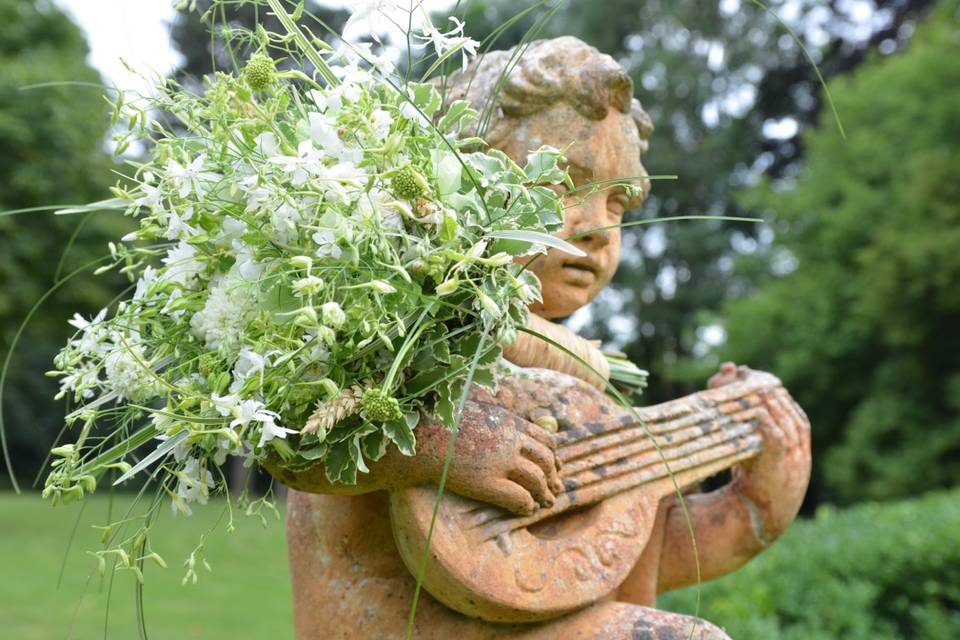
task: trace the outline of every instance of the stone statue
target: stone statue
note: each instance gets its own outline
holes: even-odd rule
[[[737,569],[778,537],[795,517],[805,492],[810,470],[809,423],[774,376],[725,363],[703,392],[662,405],[638,409],[645,427],[600,391],[602,380],[556,348],[549,371],[540,369],[504,380],[496,394],[475,391],[465,407],[415,621],[414,636],[421,639],[570,638],[719,639],[728,636],[706,621],[654,609],[656,594],[697,582],[697,556],[703,581]],[[297,474],[276,470],[275,475],[289,486],[287,525],[297,639],[403,638],[429,517],[450,434],[439,422],[425,420],[417,428],[417,456],[389,452],[352,486],[331,486],[319,467]],[[500,87],[496,80],[510,63],[511,52],[494,52],[448,81],[449,98],[465,98],[480,108],[495,94],[485,135],[490,144],[522,162],[530,150],[546,143],[565,150],[575,184],[635,176],[645,195],[649,187],[641,161],[653,125],[634,97],[631,79],[615,61],[575,38],[533,42]],[[619,260],[620,232],[615,226],[625,211],[640,204],[620,187],[568,195],[564,237],[598,229],[573,241],[588,254],[580,259],[553,250],[532,265],[543,284],[543,302],[531,307],[531,326],[561,342],[606,374],[604,359],[594,345],[548,319],[566,316],[593,299],[612,277]],[[543,361],[530,361],[529,334],[524,334],[504,355],[521,367],[544,367]],[[716,491],[700,493],[696,482],[724,468],[732,468],[732,481]],[[673,482],[682,489],[689,520],[684,515]]]

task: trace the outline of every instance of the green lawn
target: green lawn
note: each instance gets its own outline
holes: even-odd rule
[[[99,548],[100,534],[89,525],[106,523],[108,500],[104,495],[91,498],[83,513],[78,532],[67,558],[62,583],[57,589],[58,577],[74,522],[80,512],[79,504],[55,508],[35,494],[0,494],[0,637],[20,640],[103,639],[106,613],[109,602],[109,625],[106,636],[112,640],[137,638],[133,575],[127,571],[117,573],[111,593],[108,582],[95,573],[96,561],[84,552]],[[209,539],[208,559],[214,572],[201,571],[198,585],[181,586],[183,561],[221,514],[223,502],[195,508],[193,518],[173,517],[165,504],[157,538],[155,545],[168,564],[167,570],[149,564],[144,591],[145,617],[150,638],[202,639],[292,638],[291,595],[283,521],[271,521],[265,529],[258,520],[238,516],[234,534],[225,533],[222,526]],[[129,497],[114,502],[114,518],[128,502]]]
[[[842,511],[822,509],[815,518],[794,524],[784,538],[743,569],[703,587],[700,615],[725,627],[735,640],[954,640],[960,636],[960,491],[933,493],[913,500],[883,504],[864,504]],[[146,576],[145,615],[150,639],[292,639],[291,598],[283,526],[279,520],[264,529],[258,521],[238,516],[236,533],[217,532],[209,538],[211,573],[201,572],[199,585],[181,586],[183,560],[222,514],[224,502],[196,508],[194,517],[173,519],[166,504],[156,535],[167,535],[154,544],[170,565],[166,570],[150,565]],[[53,508],[35,495],[0,494],[0,640],[46,640],[104,638],[104,615],[110,602],[109,640],[137,639],[133,576],[128,572],[118,572],[111,597],[85,550],[98,548],[100,534],[88,525],[106,522],[108,501],[103,495],[90,499],[67,561],[62,585],[57,589],[58,575],[79,506]],[[666,609],[688,613],[696,611],[696,588],[665,595],[658,604]],[[113,508],[115,520],[130,497],[119,499]]]

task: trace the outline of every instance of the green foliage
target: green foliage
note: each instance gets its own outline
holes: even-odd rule
[[[19,0],[0,0],[0,119],[0,211],[56,204],[72,204],[103,199],[112,180],[109,157],[103,148],[108,121],[98,74],[85,63],[87,49],[81,31],[50,4]],[[17,328],[29,309],[53,283],[56,275],[66,274],[106,253],[106,239],[123,233],[116,220],[97,213],[87,220],[80,216],[56,217],[43,211],[0,217],[0,358],[5,357]],[[34,471],[62,421],[61,407],[45,401],[56,388],[42,377],[59,345],[69,333],[66,321],[74,311],[95,311],[115,294],[116,280],[87,278],[61,290],[33,320],[12,363],[3,401],[18,471]],[[59,262],[71,237],[80,225],[84,225],[62,266]],[[56,84],[31,88],[46,83]]]
[[[960,68],[954,62],[960,53],[960,27],[956,19],[957,1],[941,2],[929,23],[922,26],[904,54],[870,61],[857,75],[830,85],[850,130],[845,141],[829,125],[806,135],[808,166],[793,185],[768,183],[747,196],[751,205],[772,209],[779,240],[769,256],[774,265],[798,264],[796,271],[763,284],[758,295],[729,304],[728,341],[722,356],[777,372],[810,415],[814,429],[815,487],[826,497],[843,501],[892,498],[954,483],[960,471],[960,289],[960,150],[955,142],[960,138]]]
[[[677,180],[656,180],[642,212],[627,215],[650,219],[693,214],[736,216],[751,215],[752,211],[732,198],[734,191],[763,170],[777,176],[797,162],[803,149],[794,138],[776,139],[762,135],[765,121],[791,117],[802,124],[816,121],[820,110],[819,87],[815,72],[776,18],[750,2],[608,0],[545,3],[562,6],[535,37],[574,35],[612,56],[630,72],[638,97],[656,125],[644,163],[650,174],[679,176]],[[624,231],[624,257],[613,286],[621,295],[603,295],[594,305],[592,337],[625,340],[621,348],[636,364],[651,371],[646,401],[659,402],[699,389],[719,362],[711,355],[694,363],[689,358],[703,348],[699,328],[710,323],[726,298],[744,291],[756,274],[743,268],[731,272],[732,256],[756,239],[757,225],[742,222],[680,221],[647,225]],[[830,25],[828,42],[804,42],[818,56],[825,75],[851,69],[862,60],[864,51],[886,37],[896,42],[899,27],[930,0],[911,0],[886,7],[891,22],[867,41],[849,41],[851,17],[836,3],[800,2],[771,1],[763,3],[790,16],[789,23],[802,35],[811,21]],[[533,0],[474,0],[461,4],[468,30],[478,40],[502,26],[507,28],[492,46],[500,50],[515,45],[545,12],[544,5]],[[520,11],[537,4],[542,6],[511,25],[508,21]],[[625,338],[622,326],[636,326]],[[763,274],[766,265],[756,262],[755,270]]]
[[[725,628],[732,638],[774,640],[949,640],[960,636],[960,548],[957,544],[957,532],[960,528],[960,492],[932,494],[917,500],[884,505],[869,504],[842,511],[823,507],[813,521],[797,523],[772,547],[738,572],[702,586],[701,616]],[[696,591],[693,587],[661,597],[657,607],[690,614],[695,610]]]

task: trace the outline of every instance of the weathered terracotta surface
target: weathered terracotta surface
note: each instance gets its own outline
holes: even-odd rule
[[[806,489],[810,469],[809,425],[803,413],[773,376],[726,364],[710,381],[708,391],[640,412],[669,450],[679,429],[720,456],[676,448],[678,468],[689,462],[691,471],[674,474],[684,487],[689,524],[668,481],[662,479],[628,487],[604,500],[577,503],[625,464],[649,470],[629,448],[644,441],[635,439],[596,448],[587,434],[591,426],[604,437],[617,438],[631,419],[588,383],[552,371],[505,381],[496,395],[477,391],[466,405],[450,471],[446,512],[434,543],[445,552],[427,564],[431,589],[448,604],[485,620],[465,616],[423,592],[413,628],[417,638],[629,638],[636,639],[727,638],[720,630],[706,622],[653,609],[657,593],[696,582],[696,565],[688,527],[693,525],[703,580],[734,571],[774,540],[795,517]],[[439,477],[450,434],[435,422],[425,421],[417,427],[418,453],[412,459],[390,452],[352,487],[330,486],[318,468],[299,474],[274,472],[295,490],[288,497],[288,533],[297,638],[403,638],[415,583],[397,548],[398,543],[412,566],[423,543],[423,510]],[[500,92],[486,139],[520,161],[540,143],[566,148],[573,175],[579,182],[633,176],[647,189],[640,158],[650,132],[649,120],[633,98],[629,79],[614,61],[570,37],[533,45]],[[620,231],[608,228],[573,240],[589,257],[577,260],[554,252],[533,264],[544,285],[544,301],[532,309],[544,318],[562,317],[590,301],[610,281],[619,259]],[[567,223],[561,237],[617,223],[623,210],[634,206],[616,189],[568,195]],[[463,78],[452,82],[451,94],[482,105],[508,55],[488,55],[468,92]],[[523,524],[497,537],[513,556],[463,524],[493,510],[496,520]],[[699,493],[694,482],[704,474],[733,464],[731,483],[711,493]],[[521,342],[508,353],[521,366],[537,366]],[[579,350],[596,348],[567,331],[563,341]],[[575,367],[567,372],[589,381],[591,377]],[[547,512],[560,515],[533,523]]]

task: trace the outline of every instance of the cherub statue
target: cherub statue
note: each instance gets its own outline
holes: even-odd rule
[[[549,319],[565,317],[592,300],[610,282],[619,261],[621,215],[638,205],[650,188],[641,161],[653,125],[634,96],[630,76],[612,59],[573,37],[534,42],[516,62],[510,52],[494,52],[447,82],[448,99],[465,98],[479,108],[492,101],[486,141],[521,163],[531,149],[548,144],[564,150],[575,185],[635,177],[641,197],[619,186],[568,194],[564,229],[559,233],[588,254],[580,259],[554,250],[531,264],[543,283],[542,301],[531,306],[531,327],[573,350],[605,376],[605,360],[597,347]],[[735,570],[775,540],[795,517],[806,490],[810,469],[809,422],[778,382],[733,404],[743,420],[755,425],[763,446],[755,457],[732,467],[732,480],[720,489],[702,494],[695,485],[683,487],[687,519],[675,491],[646,504],[649,523],[631,566],[617,567],[617,583],[574,611],[513,617],[485,616],[464,605],[472,618],[442,604],[443,593],[423,593],[416,613],[413,636],[424,639],[565,638],[727,638],[710,622],[654,609],[657,593],[696,583],[698,563],[701,579],[708,580]],[[416,428],[417,454],[410,458],[391,451],[351,486],[328,484],[321,467],[297,474],[278,470],[275,475],[290,486],[287,522],[297,638],[402,638],[416,581],[399,555],[389,511],[389,493],[439,481],[450,434],[439,422],[425,420]],[[554,507],[565,489],[553,425],[574,428],[618,408],[601,390],[605,381],[559,350],[531,349],[529,334],[523,334],[504,354],[518,366],[554,368],[553,372],[503,379],[497,393],[476,392],[466,405],[445,490],[525,517]],[[727,363],[710,379],[707,390],[689,397],[684,407],[698,409],[718,392],[750,378],[753,371]],[[461,552],[465,560],[476,550],[465,547]],[[541,622],[501,622],[526,618]]]

